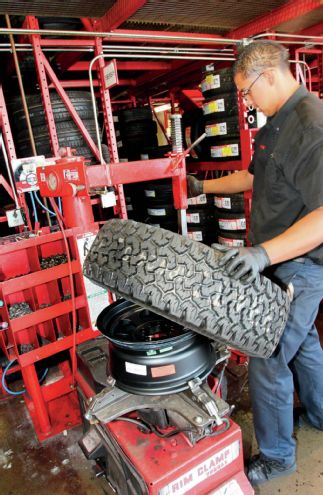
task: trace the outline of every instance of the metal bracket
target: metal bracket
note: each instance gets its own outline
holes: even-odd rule
[[[219,397],[214,396],[206,383],[193,383],[194,394],[191,389],[180,393],[167,395],[150,396],[136,395],[125,392],[112,385],[108,386],[92,399],[88,408],[85,414],[85,418],[92,423],[100,422],[105,423],[115,420],[119,417],[134,411],[139,411],[143,409],[151,409],[158,410],[165,409],[171,412],[174,418],[182,418],[174,421],[182,428],[189,426],[193,428],[197,432],[190,438],[193,442],[211,432],[214,427],[222,424],[221,416],[222,417],[230,413],[230,408],[228,404]]]

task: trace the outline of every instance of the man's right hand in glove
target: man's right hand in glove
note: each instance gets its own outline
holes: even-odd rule
[[[187,175],[187,197],[189,198],[198,196],[202,194],[203,194],[203,180],[199,180],[195,178],[195,177],[191,175]]]

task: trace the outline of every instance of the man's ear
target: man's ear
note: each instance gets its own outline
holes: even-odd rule
[[[264,71],[264,76],[267,80],[269,84],[269,85],[273,86],[276,80],[276,74],[274,69],[266,69],[265,73]]]

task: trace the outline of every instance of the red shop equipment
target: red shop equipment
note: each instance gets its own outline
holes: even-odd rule
[[[97,333],[91,325],[75,232],[68,230],[64,232],[52,231],[48,228],[38,234],[31,232],[6,237],[1,240],[0,263],[0,297],[2,304],[0,311],[0,319],[7,324],[5,329],[0,332],[0,348],[10,362],[17,361],[21,371],[26,391],[24,397],[39,439],[43,440],[81,422],[79,407],[75,385],[75,366],[72,350],[78,344],[94,337]],[[45,363],[54,356],[61,356],[57,361],[56,377],[51,376],[52,368],[44,382],[40,384],[36,369],[36,363]],[[73,356],[70,366],[69,353]]]

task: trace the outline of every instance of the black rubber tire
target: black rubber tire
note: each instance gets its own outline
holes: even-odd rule
[[[94,119],[93,108],[90,93],[82,91],[66,91],[76,111],[81,119]],[[33,127],[42,126],[46,126],[46,120],[41,97],[38,93],[37,95],[27,95],[27,102],[31,124]],[[67,121],[71,121],[71,117],[64,104],[58,94],[54,93],[50,95],[54,117],[56,123]],[[15,127],[18,131],[26,127],[26,120],[20,97],[13,99],[10,105],[13,119],[12,120]]]
[[[158,141],[157,137],[155,133],[146,133],[148,134],[143,134],[135,136],[126,136],[121,139],[122,143],[122,147],[128,151],[133,154],[138,155],[138,159],[140,159],[140,155],[143,154],[143,149],[147,147],[148,143],[158,147]]]
[[[240,135],[240,129],[239,120],[237,116],[233,116],[229,117],[224,116],[222,119],[206,120],[205,127],[206,136],[206,140],[205,140],[208,145],[211,144],[207,141],[211,138],[218,137],[220,138],[237,137],[241,136]]]
[[[241,213],[229,213],[222,211],[224,210],[220,210],[216,212],[216,216],[220,230],[231,231],[246,231],[246,217],[245,212]]]
[[[156,204],[156,202],[148,202],[146,203],[147,209],[147,214],[151,217],[159,219],[162,218],[167,219],[165,218],[171,219],[169,218],[177,217],[177,213],[175,208],[174,208],[173,204],[169,204],[161,203]]]
[[[247,243],[246,232],[240,231],[233,232],[221,230],[219,230],[218,235],[218,242],[219,244],[226,245],[232,247],[242,247],[247,245]]]
[[[102,144],[101,146],[102,150],[102,154],[104,159],[106,163],[110,163],[110,154],[108,146],[106,144]]]
[[[158,181],[149,181],[144,183],[144,194],[146,201],[152,202],[158,202],[162,201],[165,203],[173,203],[173,196],[172,183],[171,179],[165,179]]]
[[[59,137],[58,141],[60,147],[70,147],[76,149],[78,154],[81,154],[85,148],[90,149],[87,148],[85,140],[80,136],[76,134],[67,134]],[[35,138],[36,149],[38,155],[44,155],[47,157],[53,156],[52,155],[50,144],[49,137],[47,139],[43,138],[39,139]],[[25,141],[19,145],[19,151],[22,156],[32,156],[32,152],[31,147],[29,141]],[[87,158],[93,155],[89,149],[89,155],[85,156]]]
[[[141,135],[152,134],[156,134],[157,132],[157,125],[155,121],[147,120],[146,121],[134,122],[128,124],[122,128],[120,130],[121,138],[122,136],[129,137],[133,137]]]
[[[67,134],[75,134],[79,136],[82,136],[76,124],[72,120],[70,121],[59,122],[55,125],[58,138]],[[33,132],[35,139],[41,139],[42,137],[47,140],[49,139],[49,135],[47,126],[33,126]],[[95,124],[93,120],[84,120],[83,123],[87,130],[88,130],[92,137],[96,135],[95,132]],[[29,140],[29,134],[28,129],[24,129],[17,133],[17,141],[22,143],[27,140]]]
[[[241,148],[239,135],[235,137],[216,137],[212,138],[212,137],[207,138],[207,142],[209,149],[210,160],[219,161],[228,161],[239,160],[241,157]]]
[[[242,192],[237,194],[232,194],[214,195],[214,203],[218,210],[222,212],[235,213],[242,213],[245,211],[245,207],[244,196]]]
[[[166,157],[169,152],[171,152],[171,146],[169,145],[160,145],[162,146],[158,146],[152,147],[153,146],[146,147],[142,149],[142,153],[148,155],[149,159],[162,158]]]
[[[233,73],[231,68],[227,68],[225,69],[208,71],[204,74],[203,79],[201,85],[201,89],[204,97],[209,98],[218,94],[228,92],[235,92],[236,90],[233,78]]]
[[[162,217],[147,217],[145,221],[145,223],[146,223],[156,228],[160,228],[171,231],[172,232],[178,233],[178,223],[176,218]]]
[[[121,123],[136,122],[146,120],[152,120],[152,111],[150,107],[148,106],[144,106],[146,107],[139,107],[130,109],[126,109],[120,112],[118,116],[119,116],[119,120]]]
[[[73,100],[74,103],[79,102],[91,104],[92,107],[91,93],[87,91],[67,90],[66,92],[71,100]],[[42,102],[41,93],[31,94],[26,96],[28,106],[35,107],[42,106]],[[11,101],[9,105],[13,112],[23,109],[22,101],[20,96],[15,96]],[[52,104],[56,103],[63,104],[63,103],[59,95],[53,90],[50,91],[50,96]]]
[[[189,239],[206,244],[207,238],[207,232],[205,226],[198,226],[188,225],[188,235]]]
[[[204,115],[208,118],[219,118],[223,116],[223,115],[228,116],[238,115],[238,104],[237,97],[236,93],[227,93],[223,94],[220,94],[213,98],[209,99],[204,102],[202,107]]]
[[[261,276],[257,283],[245,285],[228,277],[224,268],[218,266],[223,254],[216,250],[177,234],[133,221],[114,219],[107,222],[100,230],[84,262],[84,274],[95,283],[111,290],[125,298],[146,307],[207,337],[231,346],[253,356],[268,357],[272,354],[278,343],[285,326],[290,304],[287,294],[269,280]]]
[[[214,224],[214,209],[206,208],[197,208],[191,209],[191,207],[190,207],[186,210],[187,224],[193,226],[198,226],[205,225],[208,223],[213,222]]]

